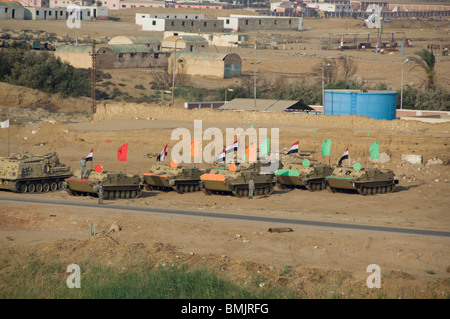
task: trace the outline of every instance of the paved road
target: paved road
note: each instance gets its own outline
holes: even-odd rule
[[[373,231],[390,232],[406,234],[446,237],[450,237],[450,232],[446,231],[406,228],[353,224],[336,223],[330,222],[303,220],[265,217],[261,216],[254,216],[222,213],[218,212],[206,212],[148,207],[116,205],[110,203],[100,206],[95,203],[90,203],[62,200],[50,200],[46,198],[41,198],[25,196],[24,197],[14,196],[8,196],[0,195],[0,203],[3,201],[11,201],[27,203],[53,205],[70,206],[85,207],[109,210],[130,211],[144,213],[154,213],[173,214],[177,215],[227,219],[253,221],[258,222],[269,222],[273,224],[284,224],[322,227],[348,229]]]

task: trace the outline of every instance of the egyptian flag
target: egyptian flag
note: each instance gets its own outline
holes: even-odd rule
[[[90,152],[85,159],[86,162],[91,161],[93,161],[93,147]]]
[[[348,159],[348,147],[347,147],[338,163],[338,167],[340,167],[342,165],[342,161],[346,159]]]
[[[156,160],[158,161],[162,161],[166,158],[164,157],[167,156],[167,152],[168,144],[166,144],[166,145],[159,155],[158,156]]]
[[[229,145],[225,150],[226,155],[227,154],[232,151],[237,151],[238,149],[238,141],[236,140],[233,144]]]
[[[299,141],[298,141],[293,144],[292,145],[288,152],[287,153],[287,154],[298,153],[298,151]]]
[[[223,150],[217,157],[215,161],[215,163],[219,163],[225,160],[226,154],[226,149],[223,149]]]

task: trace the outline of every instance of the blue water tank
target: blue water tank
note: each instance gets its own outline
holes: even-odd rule
[[[370,118],[379,119],[392,120],[396,118],[396,109],[397,91],[371,91],[365,92],[354,90],[324,90],[324,114],[333,115],[363,115]]]

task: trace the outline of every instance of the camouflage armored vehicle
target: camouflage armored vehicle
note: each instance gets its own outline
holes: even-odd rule
[[[88,171],[88,179],[81,179],[80,169],[71,177],[65,180],[67,185],[66,190],[69,194],[76,196],[98,196],[97,190],[96,188],[101,180],[104,186],[103,199],[126,198],[126,199],[139,197],[142,192],[141,179],[139,175],[131,174],[126,174],[119,172],[110,172],[106,171],[100,172],[92,171]]]
[[[213,168],[209,173],[201,175],[202,186],[202,190],[206,195],[215,194],[232,194],[237,197],[248,196],[249,190],[249,181],[253,176],[255,185],[254,195],[267,195],[272,193],[274,188],[276,185],[276,178],[274,174],[261,174],[261,163],[242,163],[234,171],[224,168]]]
[[[166,191],[173,190],[179,193],[199,191],[200,189],[200,177],[205,172],[193,166],[180,166],[174,167],[158,164],[151,167],[149,174],[148,172],[143,174],[143,182],[147,190],[164,190]]]
[[[326,182],[327,186],[331,192],[335,192],[355,191],[362,195],[393,192],[398,181],[391,169],[363,168],[359,169],[342,167],[336,167],[332,174],[326,177]]]
[[[64,180],[72,175],[72,170],[70,166],[60,163],[57,153],[51,153],[42,156],[23,154],[10,157],[0,157],[0,188],[14,192],[29,193],[37,192],[36,193],[60,190],[64,188]]]
[[[333,173],[333,168],[327,165],[323,164],[314,164],[307,166],[300,164],[293,163],[282,166],[284,167],[276,171],[275,174],[277,178],[277,184],[281,189],[288,188],[305,188],[311,191],[320,190],[324,189],[326,187],[324,185],[325,177]]]

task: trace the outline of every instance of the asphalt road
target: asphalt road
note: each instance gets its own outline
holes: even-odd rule
[[[318,221],[304,220],[276,218],[223,213],[217,212],[206,212],[169,209],[151,207],[129,206],[111,204],[101,205],[90,203],[86,203],[74,201],[60,200],[50,200],[47,198],[41,198],[25,196],[13,196],[5,194],[0,194],[0,203],[6,201],[12,201],[16,202],[37,204],[86,207],[106,210],[127,211],[146,213],[155,213],[202,217],[252,221],[257,222],[269,222],[273,224],[283,224],[322,227],[372,231],[389,232],[404,234],[410,234],[424,236],[450,237],[450,232],[446,231],[406,228],[390,227],[368,225],[356,224],[348,224]]]

